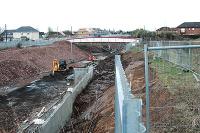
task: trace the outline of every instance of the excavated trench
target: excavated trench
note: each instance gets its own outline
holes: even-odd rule
[[[110,87],[114,86],[115,77],[114,70],[114,55],[113,55],[111,56],[110,56],[104,60],[100,61],[98,66],[95,68],[94,73],[94,77],[92,80],[83,91],[76,99],[75,104],[74,102],[73,112],[72,116],[70,120],[60,132],[62,133],[71,132],[94,132],[95,127],[99,119],[102,117],[100,113],[97,113],[98,108],[100,108],[101,104],[97,103],[97,102],[103,95],[106,90]],[[95,105],[95,107],[94,108],[91,106]]]

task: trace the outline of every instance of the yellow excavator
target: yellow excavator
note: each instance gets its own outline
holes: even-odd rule
[[[67,70],[67,65],[65,60],[61,59],[60,60],[54,59],[52,65],[52,73],[54,76],[55,72],[66,72]]]

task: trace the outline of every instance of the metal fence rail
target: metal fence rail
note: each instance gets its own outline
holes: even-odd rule
[[[199,41],[191,42],[186,42],[166,41],[163,41],[159,42],[150,42],[150,46],[148,49],[153,51],[154,53],[154,57],[162,58],[163,59],[172,63],[180,66],[191,71],[192,71],[198,75],[200,75],[200,62],[198,59],[199,55],[200,57],[200,53],[199,49],[194,49],[199,47],[200,43]]]
[[[59,41],[66,40],[66,38],[55,38],[57,39],[43,40],[27,41],[22,41],[18,40],[6,42],[0,42],[0,49],[4,49],[18,47],[16,46],[21,45],[21,47],[25,47],[36,46],[40,46],[53,44],[54,42]]]
[[[146,122],[147,132],[184,132],[186,133],[191,132],[191,133],[200,131],[200,114],[199,107],[200,95],[199,91],[200,85],[200,45],[196,44],[183,42],[179,42],[174,44],[174,46],[172,42],[159,43],[159,42],[152,43],[152,41],[149,46],[145,45],[144,49],[145,61],[145,70],[146,92]]]
[[[121,55],[116,55],[115,58],[116,76],[115,87],[116,85],[115,100],[115,133],[142,133],[146,130],[141,121],[142,101],[142,99],[141,99],[136,98],[132,95],[130,87],[121,63],[120,56]]]

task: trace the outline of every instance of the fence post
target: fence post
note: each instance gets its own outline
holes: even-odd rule
[[[150,111],[149,109],[150,105],[149,98],[150,100],[149,95],[149,75],[148,66],[149,68],[148,63],[148,47],[146,43],[144,46],[144,50],[145,64],[145,78],[146,92],[146,132],[149,133],[150,131]]]

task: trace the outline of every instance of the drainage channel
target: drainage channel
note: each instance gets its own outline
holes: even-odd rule
[[[72,102],[69,102],[69,109],[74,100],[76,96],[87,84],[93,75],[93,68],[94,67],[90,66],[85,68],[74,68],[74,77],[76,82],[73,84],[72,82],[69,87],[67,84],[66,77],[70,75],[60,75],[59,78],[57,77],[46,76],[39,80],[35,81],[28,85],[24,87],[18,89],[10,93],[5,96],[0,96],[0,131],[7,132],[34,132],[36,131],[47,132],[45,128],[44,124],[48,125],[51,120],[52,114],[56,114],[55,112],[62,110],[62,105],[67,102],[67,100]],[[66,122],[67,118],[63,116],[63,121]],[[63,126],[57,122],[57,127]],[[70,112],[68,116],[70,116]],[[56,129],[54,125],[53,127]]]

